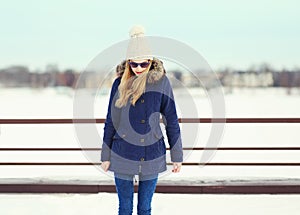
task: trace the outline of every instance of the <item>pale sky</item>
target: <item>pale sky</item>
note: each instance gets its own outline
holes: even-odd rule
[[[300,15],[299,11],[300,3],[296,0],[275,1],[269,0],[253,0],[249,1],[235,0],[220,1],[212,0],[207,1],[193,0],[177,1],[163,0],[139,1],[63,0],[29,0],[25,1],[9,0],[1,0],[0,9],[0,69],[12,65],[27,65],[31,70],[44,69],[47,64],[57,64],[60,69],[72,68],[81,70],[85,68],[92,59],[103,50],[116,43],[129,38],[128,31],[135,24],[143,24],[146,30],[146,35],[168,37],[184,42],[198,51],[207,61],[214,70],[226,66],[238,69],[243,69],[266,62],[272,65],[275,69],[299,67],[300,51]]]

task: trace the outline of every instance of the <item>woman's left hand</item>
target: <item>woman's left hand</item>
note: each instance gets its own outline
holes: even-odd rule
[[[173,168],[172,172],[177,173],[179,173],[181,169],[182,163],[174,162],[173,164]]]

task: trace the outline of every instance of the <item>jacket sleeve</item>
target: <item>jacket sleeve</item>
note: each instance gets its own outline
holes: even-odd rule
[[[163,93],[160,111],[161,111],[166,130],[169,146],[170,144],[171,152],[171,161],[174,162],[182,162],[183,160],[183,154],[182,145],[181,134],[178,119],[172,88],[170,84],[169,80],[165,75],[164,79],[164,81],[162,93]]]
[[[115,96],[118,90],[118,87],[120,83],[120,78],[117,78],[114,82],[111,89],[107,114],[104,126],[104,131],[102,147],[101,156],[101,161],[109,161],[110,159],[111,150],[113,137],[115,134],[116,130],[114,124],[113,118],[114,118],[113,114],[112,114],[115,100],[116,100]]]

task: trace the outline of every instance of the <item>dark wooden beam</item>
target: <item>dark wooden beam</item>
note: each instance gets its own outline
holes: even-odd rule
[[[300,194],[300,185],[257,185],[216,185],[218,186],[210,185],[197,186],[187,185],[157,185],[156,193],[183,194]],[[63,184],[0,184],[0,193],[99,193],[104,192],[111,193],[115,193],[116,189],[114,185],[91,185],[83,184],[85,185]],[[135,192],[137,192],[138,187],[135,185]]]

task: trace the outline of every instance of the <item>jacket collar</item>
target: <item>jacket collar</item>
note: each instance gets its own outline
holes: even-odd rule
[[[150,83],[155,83],[157,82],[164,76],[166,72],[163,66],[163,62],[156,58],[153,58],[152,63],[152,64],[148,73],[148,78],[147,82]],[[124,60],[117,66],[116,71],[118,76],[121,77],[122,77],[123,73],[124,73],[125,69],[126,60]]]

